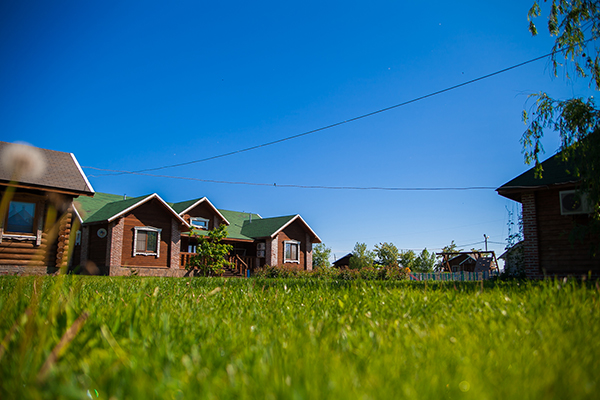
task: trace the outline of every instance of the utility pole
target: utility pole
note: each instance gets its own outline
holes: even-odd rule
[[[485,242],[485,249],[486,253],[488,250],[488,244],[487,242],[489,238],[490,237],[485,234],[483,234]]]

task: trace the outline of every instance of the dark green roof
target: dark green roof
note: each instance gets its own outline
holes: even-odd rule
[[[293,219],[297,215],[293,215],[289,216],[285,216],[279,217],[267,218],[256,220],[253,219],[252,222],[248,221],[244,221],[241,233],[246,236],[253,238],[258,238],[269,237],[279,230],[286,224]]]
[[[175,212],[179,214],[203,198],[196,198],[198,199],[194,199],[186,201],[175,203],[168,203],[175,211]]]
[[[245,235],[242,232],[245,222],[249,221],[251,214],[252,216],[252,224],[256,221],[261,220],[261,217],[257,214],[246,213],[227,210],[218,210],[231,224],[227,226],[228,238],[235,239],[253,240],[253,238]]]
[[[500,194],[518,201],[519,195],[513,195],[519,193],[524,190],[540,188],[546,187],[552,185],[571,183],[577,183],[579,179],[567,171],[568,169],[568,163],[562,160],[562,155],[559,153],[541,163],[543,170],[541,178],[536,178],[535,173],[535,167],[530,169],[496,189]]]
[[[233,239],[254,241],[256,239],[270,237],[296,217],[298,215],[293,215],[269,218],[262,218],[259,214],[241,212],[226,210],[218,210],[226,220],[231,224],[227,226],[228,238]],[[90,223],[106,221],[152,195],[147,195],[123,200],[122,196],[103,193],[96,193],[94,198],[80,198],[75,201],[75,205],[84,223]],[[196,199],[177,203],[168,203],[169,206],[178,214],[203,198]],[[198,234],[202,235],[207,232],[199,231]]]
[[[139,202],[152,195],[148,195],[122,200],[122,197],[114,195],[101,193],[97,193],[93,198],[78,199],[79,205],[75,204],[82,218],[84,223],[100,222],[105,221],[116,215]]]
[[[84,221],[91,216],[101,208],[107,204],[113,202],[118,201],[123,199],[123,196],[104,193],[96,192],[94,197],[85,197],[81,196],[74,201],[77,211],[83,220]]]

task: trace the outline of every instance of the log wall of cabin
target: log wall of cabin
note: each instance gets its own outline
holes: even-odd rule
[[[540,267],[547,274],[567,275],[571,274],[580,276],[585,275],[590,271],[596,275],[600,274],[600,257],[593,257],[591,252],[592,248],[592,242],[588,236],[584,240],[572,238],[572,233],[575,225],[587,225],[589,221],[588,215],[560,215],[560,199],[559,194],[560,190],[536,191],[537,227]]]
[[[61,214],[61,210],[57,211],[52,202],[57,196],[52,193],[34,190],[20,190],[12,194],[11,201],[35,203],[34,232],[22,234],[13,234],[4,231],[5,220],[6,216],[2,216],[0,227],[0,273],[39,274],[52,273],[58,268],[67,266],[70,246],[69,238],[72,221],[72,208],[68,207],[65,212]],[[61,203],[72,204],[72,197],[61,195]],[[4,196],[6,192],[2,191],[0,197]]]

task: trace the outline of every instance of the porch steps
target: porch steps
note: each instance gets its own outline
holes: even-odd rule
[[[228,267],[224,267],[224,273],[220,276],[225,277],[234,277],[241,278],[243,277],[239,272]]]

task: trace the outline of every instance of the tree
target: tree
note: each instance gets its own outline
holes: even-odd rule
[[[420,254],[414,261],[413,266],[411,270],[415,272],[432,272],[435,266],[437,257],[435,253],[431,253],[425,248]]]
[[[567,163],[567,170],[582,181],[582,190],[586,191],[594,208],[593,217],[598,228],[600,217],[600,112],[593,98],[573,98],[565,100],[555,99],[543,92],[533,95],[536,100],[531,112],[523,111],[523,119],[528,127],[521,140],[526,163],[535,163],[536,173],[539,177],[543,172],[539,160],[539,155],[543,150],[541,140],[547,128],[559,132],[561,142],[560,147],[562,157]],[[563,58],[567,70],[566,79],[571,80],[577,77],[590,78],[590,87],[600,91],[600,49],[592,43],[600,37],[600,3],[596,0],[551,0],[548,24],[549,35],[556,37],[552,50],[552,71],[556,75]],[[530,33],[535,36],[538,32],[533,20],[541,15],[540,0],[535,0],[528,14]],[[569,67],[575,73],[569,72]]]
[[[225,266],[232,265],[227,260],[227,256],[234,247],[220,242],[227,236],[226,225],[220,225],[219,227],[208,231],[206,236],[200,236],[198,232],[193,229],[192,235],[197,237],[198,243],[196,253],[190,260],[186,268],[191,270],[198,271],[201,275],[210,276],[219,275],[223,273]]]
[[[331,254],[331,248],[329,248],[323,243],[319,243],[314,246],[313,249],[312,263],[313,269],[322,268],[327,268],[331,266],[329,261]]]
[[[359,243],[357,242],[352,253],[352,257],[350,259],[350,263],[349,268],[354,269],[361,269],[367,267],[371,267],[375,260],[375,254],[367,249],[367,245],[364,243]]]
[[[415,252],[412,250],[408,250],[406,251],[402,251],[400,255],[400,263],[404,268],[408,268],[412,271],[414,269],[415,265],[415,261],[417,257]]]
[[[379,244],[375,246],[375,250],[374,252],[377,258],[378,263],[384,266],[398,267],[398,260],[400,257],[400,253],[398,249],[394,244],[385,242]]]

